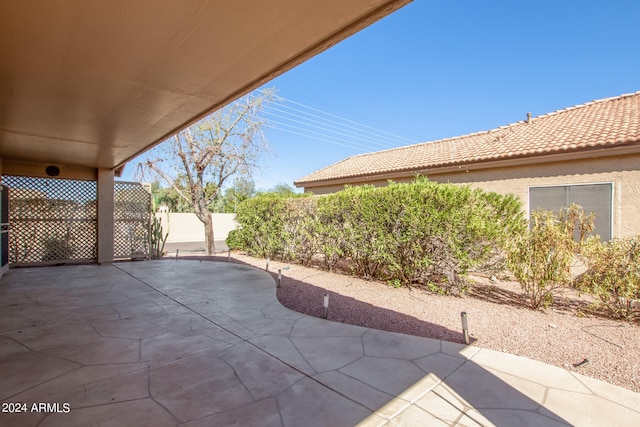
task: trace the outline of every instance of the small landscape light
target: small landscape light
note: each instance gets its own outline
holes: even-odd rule
[[[466,312],[461,312],[461,316],[463,335],[464,343],[468,345],[470,342],[468,329],[467,314]]]
[[[324,318],[327,319],[328,319],[328,315],[329,299],[329,295],[327,292],[324,296],[324,300],[323,304],[324,310]]]

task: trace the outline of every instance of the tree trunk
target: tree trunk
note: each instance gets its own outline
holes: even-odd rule
[[[215,251],[214,229],[213,227],[212,218],[209,212],[204,221],[205,231],[206,251],[206,255],[214,255]]]
[[[201,200],[194,201],[196,215],[200,221],[204,224],[205,230],[205,243],[206,255],[214,255],[215,251],[214,231],[211,214],[207,208],[205,202],[203,198],[199,199]]]

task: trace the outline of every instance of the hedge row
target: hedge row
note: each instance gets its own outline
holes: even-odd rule
[[[469,187],[435,183],[419,177],[415,182],[402,184],[392,183],[385,187],[377,188],[370,186],[349,187],[337,193],[321,196],[300,195],[289,197],[267,193],[245,201],[238,206],[236,219],[240,226],[230,234],[227,243],[231,248],[246,250],[260,257],[275,258],[307,264],[313,259],[319,260],[325,268],[332,269],[341,260],[345,261],[354,273],[362,277],[385,280],[394,285],[421,284],[442,292],[461,291],[464,282],[463,278],[469,269],[482,267],[496,261],[507,241],[526,229],[521,205],[515,196],[487,192]]]

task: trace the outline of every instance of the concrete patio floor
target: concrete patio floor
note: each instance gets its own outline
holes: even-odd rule
[[[233,263],[178,260],[164,260],[106,265],[67,266],[10,270],[0,282],[0,390],[2,405],[0,425],[8,426],[379,426],[495,425],[499,426],[640,425],[640,394],[536,361],[475,347],[341,324],[310,317],[286,309],[277,302],[273,278],[264,271]]]

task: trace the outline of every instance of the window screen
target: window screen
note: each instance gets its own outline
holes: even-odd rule
[[[609,241],[612,237],[612,197],[613,185],[610,183],[602,184],[574,185],[544,187],[530,187],[529,192],[529,213],[537,209],[558,210],[566,207],[573,203],[575,203],[583,207],[586,212],[594,212],[596,215],[594,233],[599,235],[602,241]]]

